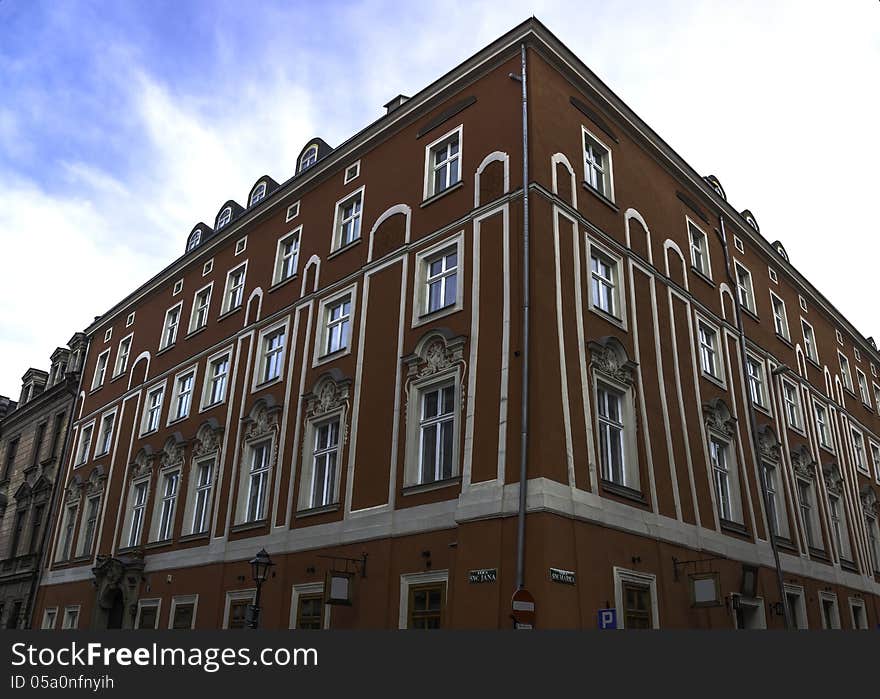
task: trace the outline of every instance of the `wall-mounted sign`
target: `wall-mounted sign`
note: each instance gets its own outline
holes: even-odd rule
[[[705,606],[719,606],[721,602],[720,575],[716,572],[693,574],[689,576],[692,606],[698,607]]]
[[[576,575],[574,571],[569,571],[550,567],[550,577],[551,581],[564,584],[575,585],[576,581]]]
[[[521,588],[514,592],[511,602],[512,604],[512,616],[514,623],[514,628],[519,629],[530,629],[534,627],[535,619],[535,599],[527,589]]]
[[[478,569],[469,571],[469,583],[473,584],[497,582],[497,569],[492,568],[490,569]]]
[[[616,614],[616,608],[607,608],[598,610],[598,628],[604,630],[613,629],[617,629]]]

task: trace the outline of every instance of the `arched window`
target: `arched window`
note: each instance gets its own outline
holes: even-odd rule
[[[254,190],[252,194],[250,199],[249,206],[253,206],[262,200],[266,195],[266,182],[260,182]]]
[[[312,166],[317,161],[318,155],[318,144],[313,144],[308,147],[301,157],[300,162],[299,171],[301,172]]]
[[[199,243],[201,239],[201,230],[199,229],[192,233],[188,241],[187,246],[187,252],[188,252],[195,248]]]
[[[216,228],[218,230],[226,225],[230,222],[232,215],[232,211],[231,207],[227,207],[222,210],[217,220]]]

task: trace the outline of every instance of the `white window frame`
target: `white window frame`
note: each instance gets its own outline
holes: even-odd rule
[[[624,583],[628,583],[648,587],[651,598],[651,607],[652,629],[660,629],[656,575],[627,569],[617,566],[613,566],[613,578],[615,602],[617,617],[617,629],[625,629],[625,607],[623,591]]]
[[[216,229],[218,231],[230,223],[232,218],[232,206],[226,206],[220,213],[217,219],[216,225]]]
[[[191,334],[207,326],[210,315],[210,309],[213,291],[213,281],[194,292],[190,318],[188,326],[188,334]],[[207,300],[204,306],[204,317],[202,323],[196,324],[199,314],[199,310],[203,307],[198,305],[199,297],[207,292]]]
[[[360,159],[354,163],[346,167],[344,174],[344,184],[348,184],[355,179],[360,176]]]
[[[697,313],[696,320],[696,344],[697,354],[701,375],[714,382],[725,386],[724,358],[722,334],[718,326]],[[701,334],[701,325],[709,330],[714,338],[714,343],[710,348],[713,352],[715,374],[706,365],[707,354],[704,350],[704,344]]]
[[[59,616],[58,611],[59,611],[58,607],[48,607],[44,609],[40,629],[43,630],[53,630],[56,628]]]
[[[153,504],[149,537],[149,542],[160,542],[171,541],[175,535],[177,514],[181,491],[182,473],[179,467],[162,469],[157,476],[156,491]],[[167,501],[170,510],[167,522],[167,531],[163,531],[163,517]],[[170,496],[167,492],[167,482],[176,483]],[[172,481],[175,477],[177,481]]]
[[[254,188],[249,198],[248,208],[249,208],[261,202],[267,195],[267,181],[260,181]]]
[[[859,396],[863,404],[869,408],[872,407],[871,397],[866,374],[858,367],[856,367],[857,382],[859,390]]]
[[[229,629],[229,620],[232,601],[247,601],[251,604],[255,602],[256,588],[250,588],[231,591],[227,591],[225,599],[223,625],[222,629]]]
[[[334,217],[330,252],[332,253],[355,244],[361,240],[363,235],[365,196],[365,186],[361,186],[337,201],[334,207]],[[350,240],[343,243],[342,238],[343,226],[354,222],[358,233]],[[356,199],[359,203],[358,211],[348,218],[343,218],[345,206]]]
[[[403,487],[410,488],[424,486],[428,487],[453,481],[461,475],[461,452],[460,445],[462,430],[461,399],[462,393],[460,368],[456,368],[410,382],[407,388],[407,415],[406,456]],[[451,458],[452,468],[449,479],[429,480],[421,480],[422,428],[422,413],[425,394],[449,385],[453,387],[452,433],[453,445]]]
[[[813,326],[802,317],[801,316],[802,333],[804,341],[805,353],[808,359],[817,364],[819,363],[818,347],[816,343],[816,338]],[[809,340],[808,337],[807,329],[809,329]]]
[[[123,375],[127,371],[133,342],[133,332],[121,339],[117,347],[116,359],[114,363],[114,367],[113,378]],[[127,345],[127,351],[123,354],[123,347]]]
[[[841,627],[841,623],[838,600],[836,593],[824,591],[818,591],[820,618],[823,630],[839,630]],[[831,602],[833,611],[830,628],[825,617],[824,602]]]
[[[233,346],[229,346],[208,357],[205,372],[203,379],[202,396],[200,407],[200,412],[213,408],[226,402],[229,398],[233,373],[233,366],[232,362],[233,350]],[[213,371],[213,365],[224,358],[227,360],[227,369],[224,380],[223,398],[214,402],[210,402],[212,392],[214,376]]]
[[[162,598],[149,598],[147,599],[139,599],[137,605],[137,610],[134,625],[134,629],[140,629],[140,625],[143,609],[148,608],[156,608],[156,613],[154,625],[152,628],[154,630],[159,628]]]
[[[183,302],[181,301],[166,310],[162,328],[158,350],[161,351],[175,345],[180,335],[180,326],[182,319],[182,310]],[[177,311],[177,318],[175,323],[173,323],[173,337],[169,337],[169,331],[172,326],[169,321],[172,313]]]
[[[288,316],[282,320],[267,327],[259,332],[258,337],[253,380],[252,385],[252,392],[270,385],[284,380],[287,362],[288,346],[290,341],[289,328],[290,317]],[[274,351],[280,353],[280,363],[278,375],[269,379],[263,379],[267,367],[268,357],[266,345],[267,339],[279,331],[283,331],[281,348]]]
[[[102,386],[106,378],[109,363],[110,351],[110,347],[98,354],[95,371],[92,382],[91,389],[92,391],[96,390]]]
[[[619,326],[623,329],[627,330],[627,298],[624,273],[624,265],[623,258],[587,235],[587,265],[586,276],[588,280],[588,287],[589,309],[601,317]],[[601,258],[612,267],[613,285],[613,302],[615,307],[613,312],[604,311],[598,303],[594,293],[592,261],[594,256]]]
[[[747,385],[752,402],[757,407],[765,411],[769,410],[766,364],[762,359],[751,353],[747,353],[746,374]],[[749,370],[749,362],[754,362],[758,369],[759,375],[756,379]],[[758,384],[757,395],[754,386],[756,380]]]
[[[219,451],[192,460],[189,471],[186,503],[184,512],[183,531],[185,536],[198,535],[208,535],[211,529],[213,509],[213,502],[217,481],[217,465],[219,461]],[[202,492],[206,492],[204,512],[204,528],[196,529],[196,522],[197,506]],[[200,477],[203,465],[211,463],[208,484],[200,484]]]
[[[783,479],[781,465],[777,462],[763,460],[762,465],[764,470],[768,496],[773,504],[775,519],[772,523],[774,527],[774,534],[778,537],[790,539],[790,532],[784,488],[781,483]]]
[[[101,509],[103,502],[103,497],[101,493],[86,496],[83,503],[82,514],[80,521],[79,532],[77,536],[77,549],[76,554],[77,558],[90,557],[94,550],[99,527],[101,520]],[[90,504],[93,500],[97,500],[97,505],[95,513],[95,527],[92,531],[90,536],[87,535]]]
[[[144,392],[144,405],[142,414],[140,436],[156,432],[162,425],[161,418],[164,402],[166,382],[162,381],[161,383],[153,385]],[[162,393],[157,407],[158,411],[155,427],[150,428],[150,420],[149,418],[151,405],[150,403],[152,395],[158,392]]]
[[[860,598],[849,597],[848,601],[849,603],[851,626],[852,630],[867,630],[869,627],[866,606],[864,600]],[[856,619],[855,608],[861,609],[861,616],[862,624],[858,624]]]
[[[298,269],[301,240],[302,224],[285,235],[279,238],[276,245],[276,253],[274,265],[273,282],[273,286],[280,284],[296,277],[298,273]],[[291,273],[283,277],[283,273],[286,267],[285,262],[288,256],[283,254],[283,249],[291,240],[294,244],[289,257],[293,260]]]
[[[800,630],[804,630],[808,629],[808,619],[806,605],[806,600],[803,586],[784,584],[785,599],[783,603],[788,605],[788,595],[796,595],[798,598],[798,612],[794,616],[793,622],[801,621],[803,625],[796,628]]]
[[[771,281],[778,284],[778,276],[776,270],[771,267],[768,267],[768,274]]]
[[[62,618],[62,624],[61,628],[64,630],[71,630],[79,628],[79,620],[81,607],[78,603],[77,605],[69,605],[64,607],[64,614]],[[73,621],[69,622],[72,614]]]
[[[734,260],[735,276],[739,301],[741,306],[753,314],[757,314],[757,308],[752,275],[749,269],[745,265],[738,261]],[[740,278],[739,272],[744,273],[746,280],[745,287]]]
[[[236,241],[234,251],[234,256],[237,256],[241,254],[246,251],[247,247],[248,236],[244,236]]]
[[[81,466],[88,462],[91,451],[91,447],[94,436],[94,429],[96,424],[96,420],[92,420],[81,427],[78,437],[77,445],[76,458],[74,464],[75,468]],[[88,438],[83,437],[88,431]]]
[[[408,629],[410,588],[416,586],[440,583],[445,583],[446,597],[443,601],[444,616],[445,615],[449,589],[449,574],[448,570],[436,570],[436,571],[413,573],[405,573],[400,575],[400,587],[399,610],[398,629]]]
[[[201,229],[197,229],[190,234],[187,244],[186,251],[187,253],[191,251],[197,247],[201,241]]]
[[[803,407],[799,388],[798,384],[782,377],[781,382],[781,394],[783,401],[786,423],[791,429],[803,434],[805,429]],[[786,391],[789,387],[791,390],[795,401],[789,401],[789,397]],[[792,418],[791,405],[795,407],[795,414],[794,419]]]
[[[875,475],[875,480],[880,484],[880,444],[869,438],[869,450],[871,454]]]
[[[771,290],[769,292],[771,299],[771,314],[773,318],[774,330],[776,335],[790,342],[790,328],[788,320],[786,304],[782,298]],[[777,308],[774,301],[778,301],[782,312],[781,317],[777,314]],[[779,324],[780,320],[783,327],[784,333],[780,331]]]
[[[712,279],[711,272],[711,259],[709,249],[709,240],[708,236],[703,229],[699,226],[688,216],[686,216],[686,226],[688,238],[688,245],[691,268],[697,271],[708,279]],[[693,232],[695,230],[702,235],[703,246],[695,246]],[[701,257],[701,264],[697,264],[696,252],[699,250]]]
[[[453,190],[459,182],[463,182],[463,124],[460,124],[425,146],[423,200],[426,201],[442,194]],[[458,180],[451,181],[447,175],[447,185],[441,189],[437,190],[434,185],[434,153],[439,147],[452,139],[456,134],[458,139],[458,151],[456,155],[444,161],[447,167],[450,162],[457,159],[458,171]]]
[[[737,457],[737,441],[709,432],[707,446],[708,461],[717,511],[719,520],[735,523],[743,524],[743,518],[742,496],[740,488],[739,469],[739,461]],[[718,486],[720,473],[725,474],[727,484],[728,516],[722,511],[721,493]],[[724,458],[724,463],[717,466],[712,457],[713,445],[718,445]]]
[[[289,623],[289,629],[296,629],[299,602],[301,597],[305,595],[324,594],[324,582],[312,582],[308,583],[293,584],[291,595],[291,607]],[[323,607],[322,622],[322,628],[326,630],[330,628],[330,616],[333,605],[325,603]]]
[[[317,163],[319,150],[318,144],[314,143],[309,145],[300,157],[298,165],[299,167],[298,172],[301,172],[311,167]]]
[[[96,423],[99,426],[95,450],[95,458],[101,457],[109,454],[112,449],[113,436],[115,428],[115,424],[117,408],[114,408],[101,415],[100,421]],[[104,423],[110,418],[110,424],[108,444],[106,449],[104,449],[104,441],[102,437],[104,433]]]
[[[581,140],[582,162],[584,170],[584,181],[591,190],[596,192],[609,201],[614,201],[613,168],[612,152],[610,147],[582,124],[581,129]],[[589,139],[592,150],[602,150],[602,162],[598,164],[592,154],[588,152],[587,143]],[[600,180],[599,174],[601,174],[601,189],[599,185]]]
[[[245,443],[240,467],[239,488],[237,499],[237,507],[236,524],[248,524],[270,520],[270,511],[273,478],[275,471],[276,447],[275,435],[252,440]],[[262,500],[255,515],[263,515],[251,517],[250,507],[252,476],[255,472],[262,475]],[[252,469],[257,448],[266,447],[266,455],[265,466],[258,469]]]
[[[828,508],[829,528],[833,543],[839,558],[849,562],[853,561],[852,549],[849,537],[848,525],[846,517],[846,505],[842,494],[828,493]]]
[[[823,535],[820,520],[816,483],[814,478],[807,479],[795,477],[796,494],[796,504],[798,511],[798,519],[802,526],[805,546],[809,549],[824,550]],[[807,495],[810,499],[805,507],[802,497],[802,486],[806,487]],[[809,511],[809,520],[804,519],[804,510]]]
[[[247,281],[247,277],[248,259],[228,270],[224,287],[224,291],[221,309],[221,316],[230,313],[240,308],[244,305],[244,297]],[[242,270],[242,277],[241,286],[232,287],[233,275]],[[233,306],[232,299],[232,295],[233,289],[238,289],[239,298],[237,303]]]
[[[339,358],[350,354],[352,350],[354,325],[357,309],[357,285],[354,284],[340,291],[321,300],[318,309],[318,330],[314,349],[313,362],[313,367]],[[325,353],[328,329],[328,309],[343,300],[346,296],[350,296],[349,328],[346,346],[330,353]]]
[[[300,201],[296,201],[288,206],[286,213],[285,223],[290,221],[299,215],[300,209]]]
[[[844,344],[844,339],[842,334],[840,330],[839,329],[835,329],[836,338],[838,345],[839,343],[842,347]]]
[[[104,341],[105,343],[110,341],[112,337],[112,327],[110,327],[106,329],[104,336]]]
[[[74,546],[76,534],[76,522],[79,512],[79,500],[75,502],[68,502],[63,505],[63,513],[61,519],[57,546],[55,554],[55,560],[61,562],[71,560],[74,556]],[[67,534],[68,529],[70,533],[69,540]]]
[[[192,631],[195,627],[197,617],[199,594],[189,594],[187,595],[176,595],[171,598],[170,608],[168,622],[168,629],[174,629],[174,619],[176,612],[177,606],[189,604],[193,604],[193,613],[190,628]]]
[[[213,263],[214,261],[213,258],[206,261],[203,266],[202,273],[202,277],[206,276],[213,271]]]
[[[133,312],[129,313],[126,319],[125,327],[129,327],[133,325],[135,320],[136,312],[132,311]]]
[[[177,373],[173,379],[171,401],[169,407],[166,425],[170,425],[181,420],[188,418],[192,413],[193,408],[197,376],[197,365],[192,365]],[[178,411],[178,403],[180,396],[180,384],[181,380],[189,376],[192,378],[192,385],[189,391],[189,403],[184,414],[180,415]]]
[[[416,327],[462,310],[464,303],[464,230],[437,243],[416,254],[416,281],[414,288],[412,326]],[[439,254],[455,245],[457,255],[456,284],[456,299],[454,303],[431,312],[427,311],[428,295],[428,279],[429,265]]]
[[[305,512],[310,510],[336,507],[340,501],[340,491],[341,473],[343,464],[346,422],[346,415],[344,409],[340,408],[309,420],[306,426],[303,447],[303,459],[301,471],[299,494],[297,507],[299,512]],[[331,502],[316,506],[312,499],[314,471],[316,433],[318,428],[323,425],[336,420],[340,423],[336,447],[336,461],[332,493],[334,497]]]
[[[802,295],[798,296],[799,301],[799,305],[801,309],[805,312],[808,312],[808,309],[806,301]]]
[[[834,453],[833,437],[831,432],[830,415],[828,407],[824,404],[814,401],[814,417],[818,442],[820,446],[830,452]],[[821,413],[823,416],[823,420],[818,419]],[[824,429],[820,426],[823,425]]]
[[[733,236],[734,244],[734,248],[741,253],[745,254],[744,245],[742,239],[735,235]]]
[[[854,393],[854,386],[849,361],[847,357],[842,352],[838,350],[838,361],[840,369],[840,374],[844,388],[848,390],[852,393]]]
[[[867,461],[866,442],[863,431],[859,429],[850,422],[849,429],[849,435],[852,451],[853,463],[857,470],[862,474],[870,477],[870,469]],[[858,443],[861,448],[856,448]]]
[[[180,293],[183,289],[184,283],[184,279],[180,279],[175,282],[173,287],[172,294],[174,296]]]
[[[126,511],[125,524],[122,539],[123,545],[119,548],[134,548],[141,545],[145,537],[144,533],[147,525],[147,506],[149,502],[151,482],[149,476],[134,479],[130,484]],[[136,508],[140,510],[141,515],[137,530],[139,535],[132,544],[132,535],[134,528]],[[139,504],[135,499],[135,495],[139,486],[145,485],[143,504]]]

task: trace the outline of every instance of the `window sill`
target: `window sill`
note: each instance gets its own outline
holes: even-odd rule
[[[115,552],[118,554],[125,554],[138,552],[142,552],[144,549],[144,547],[140,545],[121,547]]]
[[[460,179],[459,181],[443,190],[428,197],[423,200],[420,205],[421,209],[431,204],[450,193],[464,187],[464,181]]]
[[[600,484],[603,491],[638,503],[644,505],[649,505],[641,491],[601,478]]]
[[[230,528],[230,533],[236,533],[258,529],[266,527],[268,524],[268,518],[263,518],[263,519],[237,524]]]
[[[623,319],[605,311],[602,309],[590,303],[589,310],[593,313],[610,323],[611,323],[626,331],[626,325]]]
[[[797,554],[797,550],[792,540],[786,537],[776,536],[775,539],[777,546],[786,551],[793,554]]]
[[[309,517],[338,511],[340,506],[338,502],[326,505],[304,509],[305,510],[300,510],[295,513],[295,519],[305,518]]]
[[[413,325],[414,328],[448,316],[463,310],[463,304],[458,302],[451,305],[431,312],[420,315],[414,320]]]
[[[143,547],[148,550],[160,548],[169,545],[173,543],[173,539],[167,539],[149,542]]]
[[[690,269],[695,276],[703,281],[711,287],[715,289],[716,285],[712,278],[698,268],[692,265]]]
[[[755,322],[760,323],[760,318],[754,310],[749,308],[745,306],[740,303],[740,307],[743,312]]]
[[[405,496],[434,491],[439,490],[457,485],[462,481],[459,475],[449,478],[425,483],[406,486],[402,489],[402,495]]]
[[[793,350],[794,346],[788,337],[783,335],[776,331],[775,335],[777,339],[788,347]]]
[[[224,399],[216,402],[201,406],[199,410],[200,414],[209,410],[214,409],[225,404],[225,397]]]
[[[741,536],[749,536],[749,532],[745,525],[740,523],[722,518],[719,518],[720,527],[722,531],[737,534]]]
[[[184,339],[189,339],[199,334],[207,329],[207,324],[200,327],[190,330],[186,335]]]
[[[358,238],[346,244],[331,251],[328,255],[326,259],[329,260],[334,258],[348,251],[361,243],[362,239],[363,238],[359,237]]]
[[[857,400],[861,400],[860,399],[855,393],[853,389],[844,385],[843,384],[843,388],[846,394],[847,394],[852,398]]]
[[[252,392],[254,392],[262,390],[282,382],[282,377],[280,376],[255,384],[252,389]]]
[[[752,405],[754,409],[758,411],[771,418],[773,418],[772,412],[771,412],[769,407],[756,403],[752,400]]]
[[[834,450],[833,446],[829,445],[823,444],[820,442],[819,444],[820,448],[824,449],[826,451],[831,454],[836,454],[835,450]]]
[[[203,540],[209,539],[209,534],[208,530],[203,532],[193,533],[179,537],[178,543],[186,543],[194,541]]]
[[[810,546],[808,546],[808,552],[811,558],[830,565],[831,562],[827,555],[823,550]]]
[[[331,353],[322,355],[316,358],[313,366],[316,366],[327,363],[348,355],[352,352],[350,347],[346,347]]]
[[[859,572],[857,567],[854,562],[845,559],[841,557],[840,562],[840,567],[844,570],[855,573]]]
[[[583,188],[589,192],[616,213],[620,211],[619,207],[610,199],[593,187],[586,181],[582,181]]]
[[[268,294],[279,289],[293,281],[298,279],[298,273],[294,273],[294,274],[282,280],[275,282],[268,290]]]
[[[238,312],[242,310],[243,305],[239,305],[232,309],[226,311],[220,314],[217,319],[217,322],[220,322],[232,316]]]
[[[726,390],[726,384],[724,379],[720,378],[701,370],[701,377],[714,384],[720,388]]]
[[[138,435],[140,439],[141,438],[151,435],[155,434],[159,431],[158,427],[151,430],[142,432]]]
[[[823,369],[822,368],[817,359],[805,355],[808,362],[815,368],[821,371]]]
[[[157,357],[161,355],[166,353],[171,350],[176,346],[176,340],[175,343],[173,343],[162,348],[158,350],[154,356]]]
[[[186,414],[186,415],[179,417],[174,418],[173,420],[169,420],[166,424],[166,426],[170,427],[171,426],[179,423],[189,418],[189,414]]]
[[[108,450],[103,452],[94,454],[94,459],[98,459],[106,456],[110,454],[110,450]]]
[[[125,377],[127,373],[123,372],[122,372],[111,377],[109,383],[113,383],[120,379]]]
[[[102,384],[96,387],[91,388],[87,396],[91,396],[97,393],[103,386],[103,382]]]

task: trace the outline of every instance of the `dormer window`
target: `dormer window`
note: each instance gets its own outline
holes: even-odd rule
[[[253,206],[258,203],[265,198],[266,194],[266,182],[260,182],[254,190],[252,194],[250,199],[249,206]]]
[[[316,163],[318,158],[318,144],[311,144],[306,150],[300,158],[299,172],[302,172]]]
[[[226,225],[230,222],[232,215],[232,211],[231,207],[225,207],[222,211],[218,217],[216,225],[216,229],[218,230]]]
[[[201,229],[195,231],[191,234],[187,244],[187,252],[192,250],[200,243],[201,237]]]

